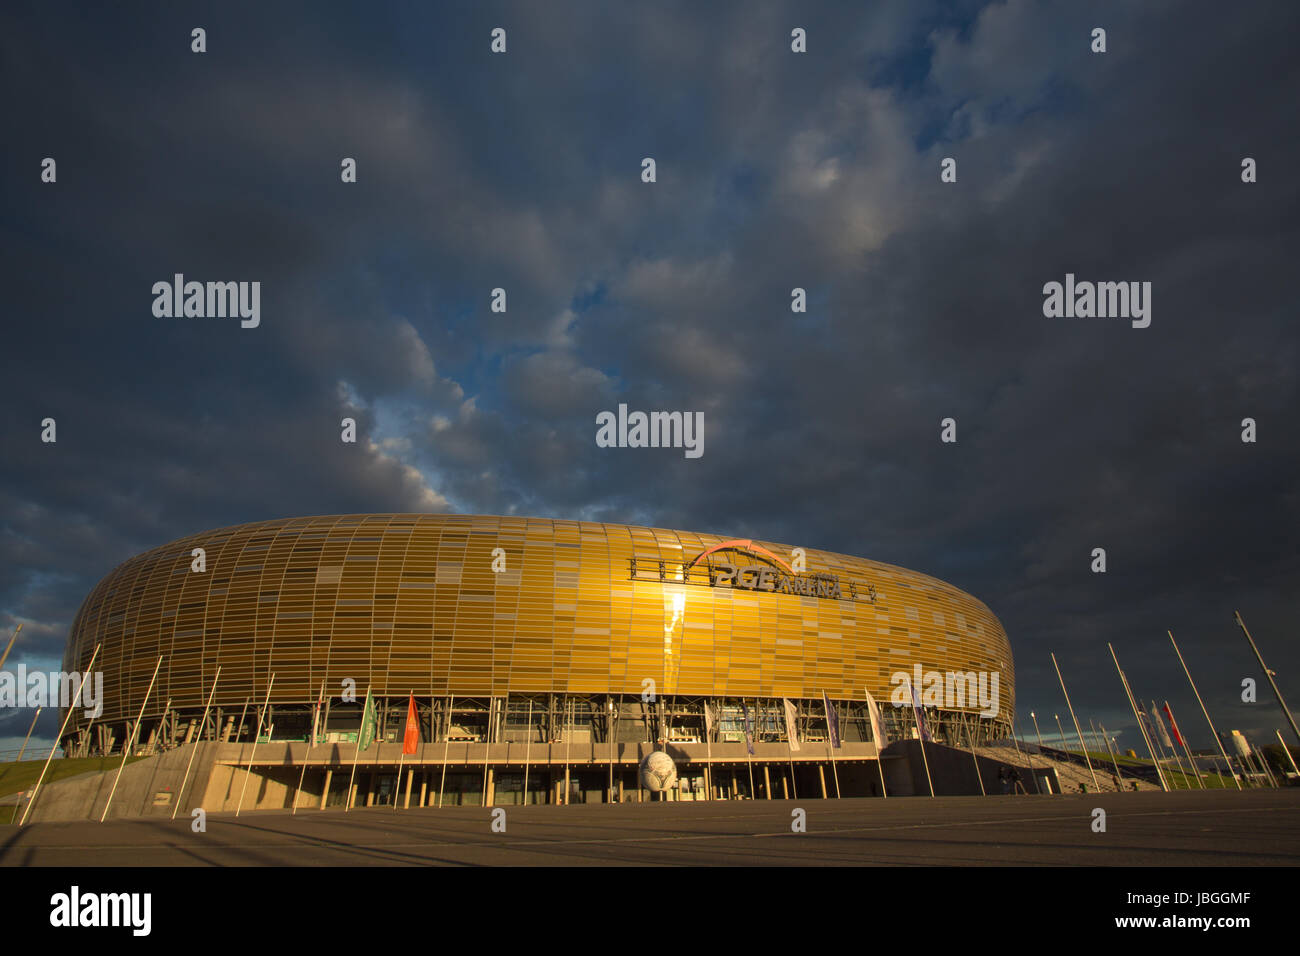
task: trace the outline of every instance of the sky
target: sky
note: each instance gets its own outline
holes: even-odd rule
[[[0,355],[0,626],[24,630],[6,666],[57,667],[76,609],[97,580],[130,556],[201,529],[291,515],[444,511],[609,521],[755,538],[858,555],[935,575],[981,598],[1001,620],[1013,645],[1021,732],[1069,720],[1049,654],[1056,653],[1077,713],[1142,746],[1105,644],[1111,642],[1139,697],[1169,701],[1195,747],[1213,743],[1164,633],[1173,630],[1219,728],[1272,742],[1283,720],[1232,614],[1239,609],[1293,704],[1300,705],[1300,453],[1296,260],[1300,7],[1272,2],[1213,2],[585,3],[131,5],[100,9],[11,2],[0,13],[0,73],[7,96],[2,230],[5,315]],[[154,316],[152,286],[179,273],[192,279],[260,282],[260,324]],[[596,446],[596,414],[619,407],[704,413],[704,453]],[[1044,316],[1044,285],[1070,273],[1085,281],[1151,282],[1151,321]],[[0,710],[0,752],[20,746],[31,712]],[[33,735],[48,748],[58,727],[51,710]],[[338,440],[343,416],[359,423],[356,445]],[[1259,682],[1257,703],[1241,701],[1243,678]],[[791,289],[806,290],[807,312],[791,312]],[[341,182],[343,158],[356,159],[357,182]],[[55,418],[57,442],[41,442],[42,419]],[[956,159],[956,182],[940,181],[943,159]],[[955,419],[957,441],[941,442],[942,419]],[[193,28],[206,30],[206,53],[191,51]],[[793,29],[806,30],[806,54],[791,51]],[[506,53],[490,51],[495,27],[506,30]],[[1256,160],[1257,182],[1242,182],[1243,158]],[[1106,573],[1093,573],[1093,548],[1106,549]],[[494,288],[507,290],[506,312],[491,311]],[[1092,52],[1094,27],[1106,29],[1106,52]],[[56,182],[41,182],[44,158],[56,160]]]

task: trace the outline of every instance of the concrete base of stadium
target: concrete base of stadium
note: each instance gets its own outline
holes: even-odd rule
[[[640,760],[659,747],[653,744],[606,744],[430,743],[403,757],[400,744],[374,744],[358,757],[350,744],[308,745],[304,743],[189,744],[128,765],[118,781],[116,771],[81,775],[42,787],[28,821],[99,819],[108,805],[110,818],[180,816],[200,807],[209,812],[389,806],[405,807],[643,802],[653,799],[681,801],[803,799],[930,795],[953,796],[1003,793],[999,780],[1017,773],[1025,792],[1061,793],[1053,772],[1027,766],[1009,751],[1007,762],[974,756],[968,751],[930,742],[923,750],[918,741],[898,741],[879,753],[871,743],[847,743],[833,752],[824,745],[806,743],[796,752],[781,744],[756,742],[751,756],[743,744],[674,744],[663,748],[678,765],[679,787],[661,795],[652,794],[639,785]]]

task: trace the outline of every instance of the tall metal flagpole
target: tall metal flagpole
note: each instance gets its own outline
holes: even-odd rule
[[[1291,748],[1287,746],[1287,741],[1282,739],[1282,731],[1274,730],[1273,732],[1278,735],[1278,743],[1282,745],[1282,753],[1286,754],[1287,760],[1291,762],[1291,772],[1300,777],[1300,767],[1296,767],[1296,758],[1291,756]]]
[[[1213,736],[1224,760],[1225,764],[1239,791],[1243,788],[1234,771],[1211,719],[1173,636],[1171,630],[1167,630],[1168,635],[1195,695],[1210,728]]]
[[[21,762],[23,756],[36,722],[44,706],[36,708],[34,716],[17,759],[15,762]]]
[[[1120,673],[1121,680],[1138,716],[1139,728],[1151,754],[1163,790],[1168,793],[1173,789],[1164,774],[1162,765],[1159,758],[1155,754],[1156,743],[1154,731],[1145,715],[1142,705],[1138,703],[1125,674],[1121,668]]]
[[[523,787],[523,805],[527,806],[529,793],[528,786],[530,763],[530,755],[532,728],[531,714],[532,702],[530,697],[528,701],[527,732],[526,743],[525,766],[525,771]]]
[[[1054,653],[1051,655],[1066,702],[1070,714],[1075,727],[1082,751],[1096,790],[1100,790],[1082,734],[1077,717],[1074,712],[1059,669]]]
[[[176,818],[196,753],[202,741],[202,732],[205,725],[220,674],[221,666],[218,665],[214,677],[214,682],[200,722],[199,740],[195,742],[194,748],[191,752],[186,770],[176,796],[176,804],[173,811],[172,819]]]
[[[1036,720],[1036,716],[1035,712],[1031,711],[1031,719],[1033,722],[1035,728],[1036,734],[1040,748],[1040,755],[1044,746],[1043,743],[1040,730]]]
[[[450,736],[454,706],[454,695],[449,696],[446,718],[444,757],[441,774],[438,799],[438,808],[442,807],[447,764],[449,756]]]
[[[14,631],[7,645],[3,655],[0,655],[0,667],[2,667],[16,641],[17,638],[23,627],[23,623],[19,622]]]
[[[1140,732],[1148,747],[1162,790],[1167,793],[1169,789],[1166,783],[1145,728],[1138,712],[1137,704],[1122,670],[1119,665],[1112,645],[1108,642],[1108,646],[1127,697],[1129,701]]]
[[[882,798],[887,798],[887,790],[884,777],[881,757],[884,725],[883,716],[879,714],[879,709],[869,691],[864,691],[867,699],[868,717],[872,729],[873,741],[877,750],[876,763],[881,784]]]
[[[1154,744],[1159,758],[1163,765],[1167,762],[1167,758],[1155,727],[1154,720],[1147,714],[1145,704],[1139,701],[1139,711],[1144,719],[1146,728],[1151,740]],[[1169,769],[1171,783],[1172,781],[1172,768],[1166,768]],[[1171,790],[1177,788],[1171,785]]]
[[[1167,699],[1166,698],[1164,706],[1165,711],[1170,723],[1170,731],[1175,737],[1175,743],[1181,742],[1184,752],[1187,756],[1189,763],[1198,783],[1200,789],[1205,789],[1205,785],[1200,771],[1191,753],[1185,737],[1177,731],[1177,726]]]
[[[841,798],[841,794],[835,757],[831,745],[832,743],[830,729],[830,709],[832,706],[824,691],[823,693],[823,699],[828,708],[827,714],[828,726],[827,742],[828,746],[828,753],[832,767],[836,791],[837,800]],[[836,722],[838,725],[838,718],[836,715]],[[836,736],[839,736],[837,727]]]
[[[250,751],[250,757],[236,811],[236,818],[241,813],[242,803],[247,786],[250,777],[257,745],[263,720],[269,712],[269,700],[275,677],[274,671],[270,677],[265,703],[258,717],[257,727]]]
[[[934,798],[935,794],[928,764],[928,758],[925,748],[925,733],[921,725],[920,704],[920,699],[917,695],[909,676],[908,685],[911,695],[914,722],[917,729],[918,739],[931,797]]]
[[[105,820],[123,770],[139,731],[145,709],[163,659],[163,655],[160,655],[136,721],[123,747],[123,758],[106,802],[101,819],[101,824]]]
[[[975,755],[974,735],[974,731],[970,729],[968,738],[970,745],[970,751],[975,768],[982,796],[987,796],[983,783],[977,756]]]
[[[35,802],[46,772],[75,708],[74,706],[69,706],[58,734],[57,734],[45,764],[28,801],[23,814],[19,822],[20,827],[25,824],[28,815]],[[98,644],[84,673],[88,675],[92,673],[95,661],[103,644]],[[76,696],[81,696],[81,691],[85,682],[84,677],[78,688],[78,693],[69,704],[75,704]]]
[[[1246,627],[1239,612],[1234,612],[1236,621],[1246,637],[1255,655],[1271,686],[1280,707],[1298,741],[1300,741],[1300,729],[1285,702],[1274,678],[1274,672],[1266,666],[1258,648]]]
[[[1115,771],[1117,791],[1118,793],[1122,788],[1122,776],[1117,761],[1117,757],[1111,744],[1111,740],[1104,726],[1100,725],[1103,742],[1106,744],[1107,751],[1111,757]]]
[[[1173,753],[1181,775],[1187,789],[1192,789],[1187,774],[1183,768],[1181,756],[1178,752],[1171,736],[1169,737],[1169,750]],[[1152,714],[1152,719],[1156,726],[1158,734],[1162,732],[1167,732],[1167,728],[1165,728],[1154,698],[1151,702]],[[1163,740],[1161,740],[1162,752],[1164,748]]]
[[[1017,752],[1018,756],[1023,756],[1027,762],[1035,788],[1035,794],[1040,794],[1041,790],[1037,781],[1036,770],[1033,765],[1032,758],[1027,745],[1022,753],[1018,743],[1016,729],[1013,722],[1011,726],[1011,736]]]
[[[706,751],[706,772],[708,800],[712,801],[714,797],[713,767],[711,756],[711,741],[713,720],[707,698],[702,705],[703,710]],[[638,786],[643,786],[638,779]]]
[[[312,729],[301,771],[300,778],[294,797],[291,815],[296,815],[300,795],[305,778],[305,773],[311,748],[316,744],[316,734],[319,716],[319,710],[323,701],[324,680],[322,680],[317,702],[314,708]]]
[[[404,717],[402,722],[403,732],[402,750],[399,759],[399,763],[393,797],[393,806],[394,812],[397,812],[402,789],[402,771],[404,767],[405,747],[405,733],[406,721]],[[408,715],[409,713],[409,703],[413,696],[413,689],[412,687],[408,701]]]

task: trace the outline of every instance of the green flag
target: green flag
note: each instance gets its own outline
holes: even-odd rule
[[[364,706],[358,738],[358,749],[363,750],[369,747],[374,740],[376,731],[377,719],[376,708],[371,696],[370,690],[368,688]]]

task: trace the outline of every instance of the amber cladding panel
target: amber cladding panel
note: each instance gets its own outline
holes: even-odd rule
[[[862,699],[864,689],[887,701],[892,673],[913,669],[1000,672],[1001,714],[1013,713],[1014,669],[1007,637],[997,619],[981,601],[935,578],[889,565],[830,552],[807,550],[807,573],[832,573],[842,585],[842,599],[708,585],[700,564],[684,582],[680,568],[706,549],[729,540],[723,536],[598,523],[486,516],[388,514],[328,516],[262,522],[194,534],[128,560],[108,574],[87,597],[74,622],[64,668],[83,670],[98,642],[105,681],[105,721],[134,718],[160,654],[164,664],[147,710],[202,708],[218,664],[222,669],[215,702],[227,709],[263,699],[274,672],[273,703],[314,701],[322,684],[335,695],[346,677],[386,695],[500,696],[509,693],[640,694],[648,678],[661,694]],[[792,547],[770,542],[753,542],[788,561]],[[206,551],[206,572],[190,570],[195,548]]]

